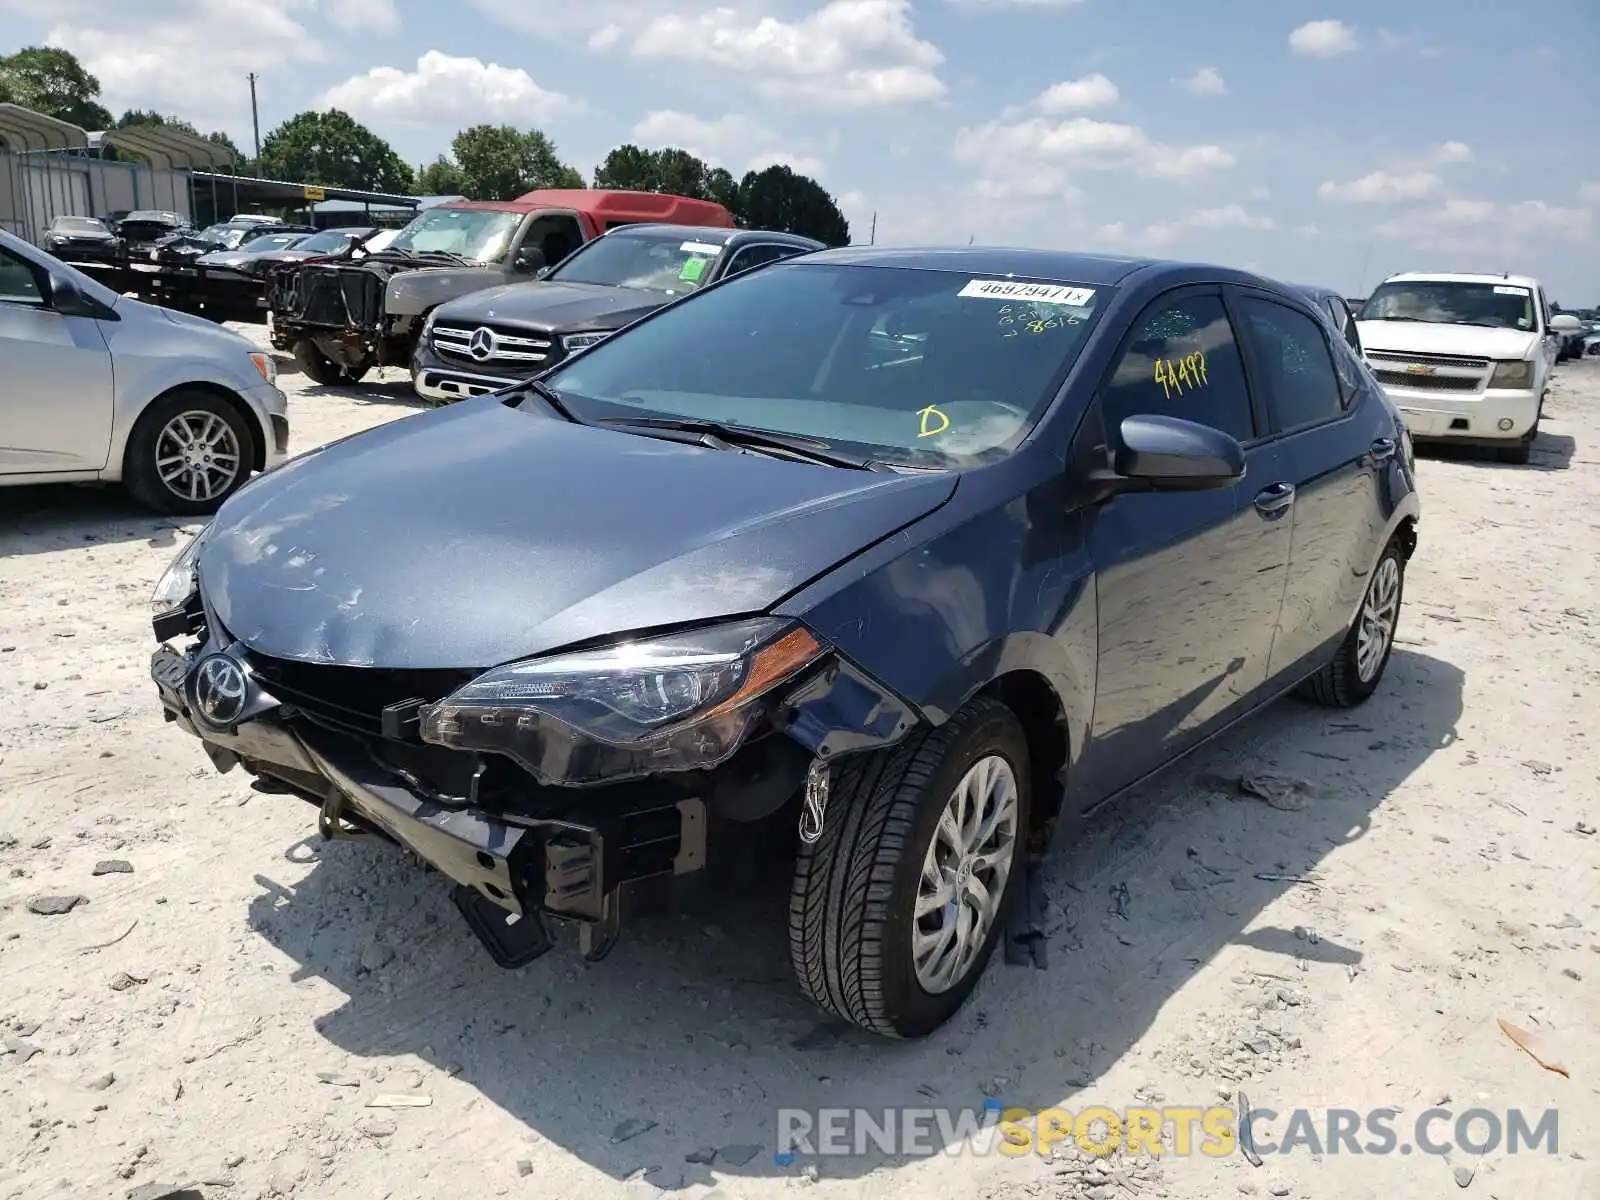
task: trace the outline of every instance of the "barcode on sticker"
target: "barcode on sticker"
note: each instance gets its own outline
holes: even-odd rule
[[[709,254],[714,255],[720,253],[722,245],[692,241],[686,241],[679,246],[681,251],[687,253]]]
[[[957,294],[962,297],[1058,304],[1073,307],[1083,307],[1093,300],[1095,293],[1093,289],[1054,284],[1031,283],[1003,280],[987,280],[975,279],[968,282]]]
[[[1524,288],[1509,286],[1495,286],[1493,290],[1495,294],[1523,296],[1527,296],[1527,290]]]

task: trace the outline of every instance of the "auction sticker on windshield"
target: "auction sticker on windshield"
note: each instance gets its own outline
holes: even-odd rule
[[[1528,294],[1527,289],[1513,286],[1497,286],[1493,289],[1495,294],[1521,296],[1526,297]]]
[[[1074,307],[1081,307],[1091,302],[1096,294],[1093,289],[1051,284],[1028,283],[1015,281],[974,279],[968,282],[957,294],[962,297],[1001,300],[1016,300],[1058,304]]]
[[[680,251],[687,253],[694,253],[715,255],[721,252],[722,246],[715,244],[692,241],[686,241],[680,245]]]

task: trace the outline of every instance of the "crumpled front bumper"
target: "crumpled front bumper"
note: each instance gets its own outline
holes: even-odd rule
[[[706,806],[698,799],[681,799],[595,823],[534,818],[445,803],[425,795],[380,762],[357,741],[298,720],[252,676],[243,655],[201,647],[184,654],[163,643],[152,656],[150,669],[168,719],[199,739],[216,768],[226,772],[236,765],[284,786],[321,808],[320,828],[327,837],[348,836],[349,825],[406,847],[447,877],[517,917],[535,913],[615,928],[624,902],[659,899],[674,876],[695,872],[705,865]],[[197,680],[203,663],[225,657],[241,671],[247,692],[233,721],[208,720]]]

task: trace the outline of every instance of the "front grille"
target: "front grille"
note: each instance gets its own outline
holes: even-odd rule
[[[1481,370],[1487,368],[1490,361],[1487,357],[1450,355],[1408,352],[1367,351],[1367,358],[1374,362],[1403,364],[1414,363],[1436,366]]]
[[[1411,374],[1406,372],[1379,369],[1373,372],[1380,383],[1423,390],[1462,392],[1475,392],[1481,389],[1482,379],[1473,377]]]
[[[305,663],[278,659],[251,652],[245,655],[254,676],[286,708],[326,727],[367,737],[384,737],[384,710],[416,701],[433,704],[473,677],[474,672],[449,670],[398,670]]]
[[[435,324],[431,332],[431,343],[436,352],[449,359],[480,365],[499,364],[541,369],[561,356],[560,348],[554,336],[530,334],[526,331],[488,326],[444,324]],[[471,349],[475,336],[481,345],[487,337],[487,352],[480,356],[472,353]]]

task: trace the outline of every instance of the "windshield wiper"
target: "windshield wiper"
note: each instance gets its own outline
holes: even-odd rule
[[[827,441],[760,430],[738,425],[686,418],[642,417],[612,418],[597,422],[605,427],[648,434],[654,429],[699,435],[699,442],[714,448],[754,450],[813,463],[859,470],[890,471],[887,464],[835,450]]]

